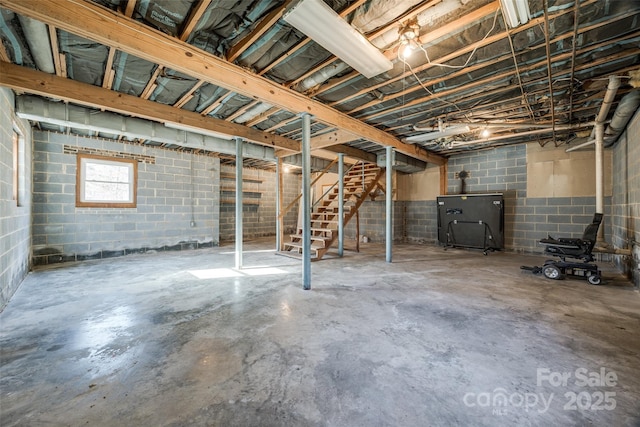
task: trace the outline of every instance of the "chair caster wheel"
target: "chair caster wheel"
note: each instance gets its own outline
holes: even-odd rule
[[[588,283],[592,285],[600,285],[602,281],[601,282],[601,277],[598,275],[591,275],[587,277],[587,279]]]

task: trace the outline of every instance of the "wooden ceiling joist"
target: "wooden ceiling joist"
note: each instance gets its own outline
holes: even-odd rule
[[[187,40],[189,36],[195,28],[198,22],[204,13],[211,2],[211,0],[199,0],[195,7],[193,7],[190,13],[183,24],[183,28],[180,34],[180,40],[185,41]]]
[[[274,25],[282,16],[286,7],[289,2],[286,3],[266,16],[256,27],[256,28],[245,37],[229,49],[226,55],[229,62],[233,62],[250,46]]]
[[[107,89],[111,89],[113,81],[115,76],[115,72],[112,67],[113,67],[113,63],[116,51],[116,49],[110,46],[108,56],[103,79],[102,87]]]
[[[403,153],[427,162],[441,164],[447,161],[444,157],[403,143],[392,135],[280,85],[257,75],[179,40],[92,2],[81,0],[0,0],[0,6],[80,36],[114,48],[194,77],[296,113],[307,113],[326,124],[355,134],[362,138],[384,146],[390,146]]]
[[[97,108],[154,121],[203,130],[223,135],[233,135],[258,144],[283,149],[292,152],[299,152],[300,148],[299,142],[273,134],[260,131],[233,123],[210,117],[204,117],[198,113],[177,109],[171,106],[158,103],[95,86],[63,78],[5,62],[0,62],[0,85],[31,94],[55,98],[85,106]]]

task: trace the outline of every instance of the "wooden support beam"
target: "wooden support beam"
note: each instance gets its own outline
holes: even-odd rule
[[[335,153],[342,153],[351,158],[362,160],[373,163],[377,163],[377,155],[373,153],[370,153],[360,149],[346,145],[340,144],[338,145],[329,146],[323,149],[319,150],[313,150],[312,152],[315,156],[317,152],[318,153],[326,150]]]
[[[167,123],[188,128],[201,129],[223,136],[231,136],[240,137],[248,141],[267,146],[295,152],[300,151],[300,143],[296,141],[222,120],[203,116],[197,113],[174,108],[173,106],[165,105],[95,86],[63,78],[5,62],[0,62],[0,85],[32,94],[57,98],[64,101],[106,110],[163,123]]]
[[[62,76],[62,67],[60,54],[58,40],[57,31],[55,27],[51,25],[47,25],[48,29],[52,53],[56,75]]]
[[[427,162],[440,164],[444,162],[444,158],[420,148],[403,143],[394,136],[305,96],[259,76],[161,32],[119,14],[90,1],[78,0],[0,0],[0,6],[78,35],[118,49],[146,60],[163,65],[177,71],[296,113],[304,112],[314,116],[319,121],[355,134],[362,138],[384,146],[390,146],[407,155]]]
[[[333,146],[332,145],[340,144],[360,139],[358,136],[348,132],[337,129],[333,131],[317,136],[313,137],[311,140],[311,150]]]
[[[211,0],[199,0],[196,6],[192,8],[190,12],[183,25],[183,29],[180,35],[179,39],[182,41],[186,41],[193,30],[211,2]]]

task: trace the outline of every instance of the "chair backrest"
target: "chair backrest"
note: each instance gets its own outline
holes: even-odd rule
[[[598,230],[603,218],[603,213],[595,213],[593,218],[592,223],[587,226],[583,234],[582,240],[591,242],[590,246],[589,251],[590,252],[594,245],[597,237]]]

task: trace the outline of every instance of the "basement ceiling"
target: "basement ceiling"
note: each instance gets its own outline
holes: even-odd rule
[[[0,84],[24,93],[91,109],[87,116],[105,111],[152,121],[229,140],[236,136],[255,144],[272,148],[277,157],[298,153],[302,136],[300,113],[311,113],[311,148],[372,160],[388,146],[423,163],[443,164],[452,153],[536,141],[542,145],[576,145],[588,140],[611,74],[622,77],[609,117],[622,97],[639,83],[632,76],[640,67],[640,1],[598,0],[529,0],[530,21],[514,28],[506,25],[500,1],[480,0],[331,0],[326,3],[393,62],[393,69],[368,79],[289,25],[282,17],[288,2],[273,0],[0,0],[1,63]],[[170,148],[181,144],[139,137],[95,130],[97,136],[127,139]],[[47,128],[87,134],[69,121],[63,123],[31,118]],[[412,56],[403,58],[401,34],[409,28],[415,35]]]

